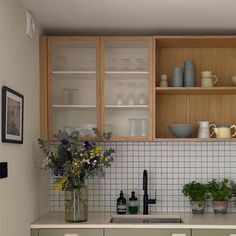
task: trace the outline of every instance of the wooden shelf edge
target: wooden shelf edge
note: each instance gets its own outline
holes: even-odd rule
[[[157,87],[155,88],[156,94],[163,95],[183,95],[181,94],[193,95],[208,94],[206,95],[213,94],[236,94],[236,85],[235,87],[231,86],[233,87],[213,87],[209,88],[199,87],[161,87]]]
[[[167,142],[229,142],[236,141],[236,138],[208,138],[204,139],[198,138],[154,138],[153,141],[158,141],[162,142],[160,141]]]

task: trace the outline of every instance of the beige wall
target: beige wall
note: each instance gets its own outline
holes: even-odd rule
[[[39,213],[39,184],[38,180],[39,174],[35,166],[35,161],[38,150],[36,142],[39,132],[39,75],[38,42],[38,35],[33,39],[28,38],[25,33],[25,10],[18,0],[0,0],[0,88],[4,85],[8,86],[24,95],[25,99],[24,122],[24,144],[10,144],[0,142],[0,161],[7,161],[9,166],[9,177],[5,179],[0,179],[0,236],[28,236],[30,231],[30,223],[38,217]]]

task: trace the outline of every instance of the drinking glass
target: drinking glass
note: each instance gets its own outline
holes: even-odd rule
[[[124,101],[123,94],[122,93],[118,93],[116,96],[116,102],[115,100],[116,105],[124,105]]]
[[[70,89],[66,88],[62,88],[61,93],[61,100],[63,101],[61,101],[63,105],[69,105],[71,101],[70,96]]]
[[[136,103],[135,95],[133,93],[129,93],[127,96],[127,104],[130,105],[135,105]]]
[[[139,135],[142,136],[147,136],[147,119],[138,119],[138,125],[137,123],[138,128],[137,128],[139,131]]]
[[[137,132],[136,127],[137,119],[129,119],[129,128],[130,136],[136,136],[137,134],[136,135]]]
[[[121,71],[130,71],[130,59],[126,58],[122,58],[121,61]]]
[[[108,71],[117,71],[118,70],[117,65],[117,59],[116,58],[112,58],[110,62],[110,67],[109,65]]]
[[[137,100],[139,105],[146,105],[147,104],[147,100],[145,94],[144,93],[140,93],[138,96]]]
[[[135,71],[145,71],[146,67],[145,69],[145,63],[144,59],[140,58],[137,58],[135,59],[136,65]]]

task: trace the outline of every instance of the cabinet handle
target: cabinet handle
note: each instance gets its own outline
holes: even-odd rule
[[[70,234],[72,233],[67,233],[63,235],[66,236],[79,236],[79,234],[75,233]]]
[[[183,234],[179,233],[181,234],[175,233],[171,234],[173,236],[186,236],[186,234],[185,234],[181,233]],[[236,235],[235,234],[235,236],[236,236]]]

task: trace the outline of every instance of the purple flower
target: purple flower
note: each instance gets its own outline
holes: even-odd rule
[[[61,141],[62,146],[63,145],[67,145],[69,143],[68,140],[67,140],[63,138]]]
[[[97,161],[98,163],[99,158],[100,157],[96,156],[92,159],[92,162]]]
[[[91,146],[89,142],[87,141],[84,142],[84,148],[85,146],[86,150],[91,150],[92,147]]]
[[[60,170],[54,170],[53,173],[55,176],[63,176],[64,172],[65,171],[58,169]]]

